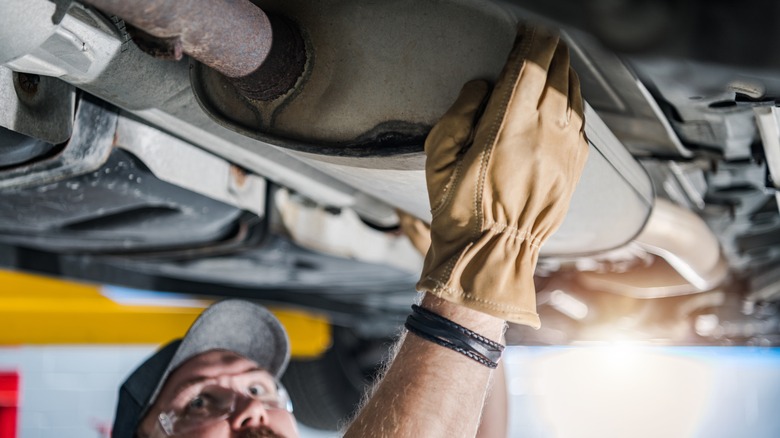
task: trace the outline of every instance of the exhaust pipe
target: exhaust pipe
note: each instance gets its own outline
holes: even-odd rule
[[[273,100],[289,91],[303,72],[306,59],[305,46],[300,32],[295,24],[282,17],[268,15],[248,0],[146,0],[138,1],[116,0],[84,0],[89,4],[109,14],[116,15],[151,36],[165,40],[174,47],[173,53],[185,53],[229,78],[244,96],[256,100]]]
[[[692,212],[664,199],[656,198],[654,208],[643,230],[630,245],[635,245],[656,257],[651,264],[634,268],[625,272],[578,272],[575,277],[579,284],[591,290],[599,290],[640,299],[660,298],[693,294],[711,290],[721,285],[728,276],[728,265],[720,251],[719,241],[700,217]]]
[[[635,240],[637,244],[648,252],[662,258],[684,278],[700,291],[709,290],[721,284],[728,274],[727,264],[721,254],[719,242],[713,233],[700,217],[692,212],[664,199],[656,198],[651,215],[643,230]]]

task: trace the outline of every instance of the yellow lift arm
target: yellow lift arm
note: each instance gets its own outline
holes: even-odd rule
[[[47,344],[162,344],[182,336],[193,321],[211,301],[205,300],[195,300],[201,306],[137,305],[121,304],[104,295],[102,286],[0,270],[0,345]],[[320,316],[301,311],[284,309],[271,309],[287,330],[291,343],[292,356],[296,358],[312,358],[320,355],[329,348],[331,341],[331,332],[328,320]]]

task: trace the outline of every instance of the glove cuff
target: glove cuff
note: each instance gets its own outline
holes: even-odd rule
[[[479,239],[459,248],[449,248],[434,241],[428,254],[421,278],[417,285],[418,291],[430,293],[450,302],[464,306],[514,323],[531,326],[538,329],[541,325],[536,309],[536,300],[533,276],[539,251],[538,240],[528,234],[509,227],[497,226],[486,230]]]

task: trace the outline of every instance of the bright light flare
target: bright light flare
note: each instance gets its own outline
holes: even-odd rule
[[[540,410],[556,437],[563,438],[615,437],[656,438],[689,437],[693,435],[708,405],[707,401],[713,382],[710,368],[695,359],[665,354],[661,351],[628,342],[616,342],[606,346],[569,349],[539,359],[533,369],[533,392],[541,397]]]

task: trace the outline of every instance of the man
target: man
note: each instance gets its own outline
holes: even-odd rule
[[[426,140],[426,177],[432,210],[431,241],[418,287],[424,294],[419,306],[415,306],[405,326],[410,333],[401,342],[391,366],[348,429],[346,437],[473,437],[477,432],[491,379],[501,355],[506,321],[538,327],[533,277],[540,246],[561,225],[587,156],[582,103],[577,76],[570,67],[568,50],[557,35],[537,28],[522,28],[493,92],[484,80],[467,83],[455,103],[434,127]],[[257,306],[228,301],[211,307],[198,319],[180,344],[168,345],[138,369],[124,384],[120,397],[114,434],[115,438],[138,436],[296,436],[294,421],[286,407],[287,398],[277,380],[289,355],[283,331],[272,316]]]
[[[296,437],[298,434],[287,393],[278,381],[290,358],[288,338],[279,321],[262,306],[239,300],[227,300],[216,303],[202,313],[188,331],[184,338],[168,344],[148,359],[131,374],[121,387],[112,436],[116,438],[182,436],[227,437]]]

